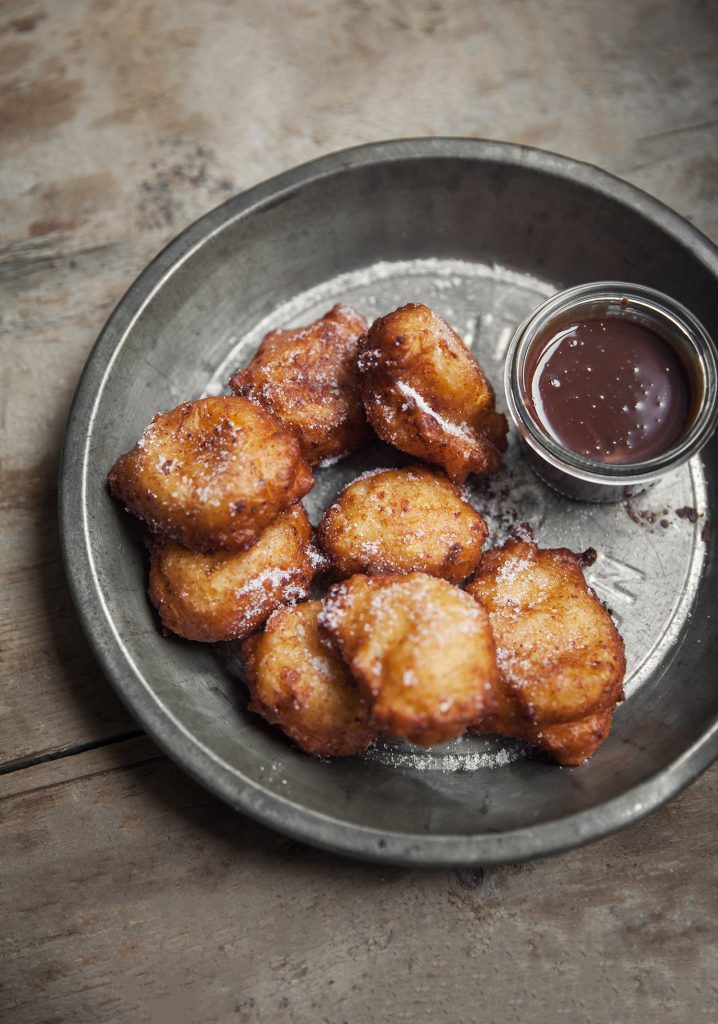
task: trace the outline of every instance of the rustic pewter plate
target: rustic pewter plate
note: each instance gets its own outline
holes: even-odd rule
[[[718,755],[717,611],[718,567],[709,535],[718,482],[718,442],[630,505],[577,505],[545,488],[528,470],[513,440],[502,472],[491,481],[472,480],[471,495],[499,542],[518,521],[529,520],[543,544],[599,549],[589,580],[613,610],[625,639],[628,659],[627,701],[618,709],[610,739],[585,767],[561,769],[511,740],[472,737],[426,751],[396,742],[380,742],[363,757],[330,761],[307,758],[247,710],[233,645],[206,646],[162,639],[145,596],[146,566],[138,525],[107,494],[104,477],[118,455],[131,447],[153,414],[204,393],[217,393],[269,329],[310,321],[339,299],[355,305],[369,318],[409,301],[427,302],[456,326],[501,389],[502,364],[512,329],[544,296],[561,287],[598,279],[636,281],[668,292],[687,305],[718,336],[718,250],[684,220],[640,191],[592,167],[539,151],[478,140],[429,139],[386,143],[346,151],[303,166],[234,198],[187,229],[142,274],[113,313],[89,359],[71,413],[61,471],[61,520],[66,566],[80,615],[103,669],[136,716],[170,756],[231,805],[294,837],[343,853],[404,864],[475,865],[514,861],[563,849],[603,836],[649,813],[685,786]],[[401,455],[379,445],[318,471],[316,486],[305,501],[314,522],[342,485],[362,469],[401,462]]]

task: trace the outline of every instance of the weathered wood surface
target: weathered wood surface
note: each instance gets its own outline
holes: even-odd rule
[[[472,872],[421,872],[362,865],[297,845],[231,812],[188,780],[143,738],[14,773],[11,794],[0,800],[0,841],[7,912],[1,940],[6,976],[0,1000],[3,1024],[32,1022],[214,1024],[267,1022],[381,1024],[389,1020],[462,1023],[527,1021],[714,1023],[717,1004],[718,872],[713,834],[705,826],[705,811],[718,797],[718,775],[704,776],[679,799],[640,826],[588,847],[543,862]]]
[[[714,843],[717,768],[650,820],[601,844],[538,864],[474,874],[404,872],[357,865],[296,846],[230,812],[188,781],[144,739],[112,742],[136,728],[93,662],[72,610],[57,550],[55,482],[62,431],[80,369],[103,322],[135,275],[176,232],[227,196],[296,163],[341,147],[382,138],[430,134],[485,136],[536,145],[597,163],[642,186],[718,239],[718,7],[695,1],[576,4],[558,0],[445,0],[261,3],[69,0],[3,1],[0,5],[0,391],[3,424],[0,442],[0,659],[0,763],[16,762],[17,770],[0,778],[3,867],[0,1018],[21,1024],[49,1021],[382,1021],[389,1018],[442,1021],[718,1021],[715,973],[716,866]]]

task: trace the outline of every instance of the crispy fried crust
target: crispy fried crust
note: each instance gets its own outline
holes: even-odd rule
[[[405,573],[420,571],[458,583],[467,577],[477,566],[488,532],[485,522],[441,471],[418,465],[403,469],[387,470],[361,477],[349,484],[325,513],[318,527],[318,541],[331,562],[333,572],[340,579],[357,573]]]
[[[531,744],[551,755],[560,764],[566,766],[576,766],[585,763],[602,744],[609,735],[612,720],[613,710],[606,710],[569,722],[543,726],[532,723],[519,716],[512,718],[488,717],[473,727],[475,731],[483,733],[493,733],[522,740]]]
[[[381,438],[399,449],[443,467],[454,481],[461,482],[471,473],[484,474],[495,472],[500,467],[500,453],[506,449],[507,420],[495,411],[494,392],[483,371],[455,331],[426,305],[409,304],[375,321],[360,346],[359,364],[362,396],[369,421]]]
[[[608,737],[612,723],[613,709],[590,715],[572,722],[543,726],[537,729],[531,742],[554,757],[562,765],[580,765],[590,758]]]
[[[312,601],[281,610],[271,617],[264,632],[248,639],[241,647],[251,696],[249,707],[271,724],[277,725],[304,751],[313,755],[343,756],[361,753],[376,737],[376,729],[369,724],[367,706],[343,663],[319,634],[317,622],[322,602]]]
[[[205,554],[193,552],[160,535],[149,535],[147,542],[151,560],[149,596],[167,630],[190,640],[212,642],[244,638],[260,627],[273,611],[285,604],[307,599],[315,569],[311,550],[312,530],[306,512],[300,503],[279,515],[263,532],[255,545],[246,551],[235,553],[220,552]]]
[[[368,577],[358,574],[330,588],[319,621],[348,665],[371,707],[371,720],[378,729],[426,746],[460,736],[468,725],[493,709],[492,698],[497,672],[494,643],[487,615],[482,607],[462,591],[443,580],[422,573]]]
[[[357,363],[359,339],[366,333],[367,324],[363,317],[347,305],[335,305],[327,314],[307,327],[273,331],[266,336],[248,366],[236,372],[229,383],[234,392],[262,405],[299,438],[307,461],[312,464],[344,454],[365,444],[371,435],[359,393]]]
[[[489,550],[482,557],[477,575],[466,589],[488,609],[496,641],[498,661],[502,679],[526,718],[542,724],[565,722],[613,707],[621,697],[625,665],[623,642],[610,616],[586,584],[581,557],[566,549],[540,549],[533,543],[512,538],[501,548]]]
[[[512,538],[501,548],[484,552],[477,575],[466,589],[488,609],[496,642],[500,677],[495,712],[479,724],[479,731],[494,731],[526,740],[551,753],[562,764],[578,764],[591,755],[608,734],[612,714],[622,695],[625,661],[623,641],[610,617],[584,579],[582,557],[566,549],[540,549],[533,543]]]
[[[224,396],[183,403],[174,410],[155,416],[135,448],[119,458],[107,478],[111,490],[132,512],[145,520],[154,532],[161,532],[193,551],[242,550],[256,543],[262,531],[280,512],[304,496],[313,485],[313,476],[301,453],[299,442],[265,411],[243,397]]]

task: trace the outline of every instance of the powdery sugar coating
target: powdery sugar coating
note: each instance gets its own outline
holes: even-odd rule
[[[500,453],[506,449],[507,422],[504,416],[496,412],[494,392],[483,371],[455,331],[426,305],[409,304],[376,320],[361,344],[359,361],[362,395],[368,419],[380,437],[401,450],[443,467],[452,480],[462,482],[470,473],[481,474],[496,472],[500,464]]]
[[[407,399],[399,408],[398,413],[407,413],[415,407],[435,421],[440,428],[447,433],[468,442],[472,440],[469,426],[466,422],[456,423],[443,417],[436,409],[432,408],[419,392],[402,381],[398,381],[396,385],[398,392]]]
[[[359,342],[368,327],[364,318],[348,306],[339,304],[314,323],[305,327],[273,331],[266,335],[254,357],[244,369],[238,370],[230,380],[232,390],[264,407],[296,435],[310,464],[327,465],[365,443],[370,435],[358,388],[357,354]]]
[[[343,756],[361,753],[376,736],[376,730],[370,725],[367,706],[343,663],[320,635],[317,623],[321,601],[312,601],[276,612],[268,622],[264,633],[243,643],[242,651],[251,697],[249,708],[279,727],[305,751],[314,755]]]
[[[364,475],[350,483],[324,515],[318,527],[318,541],[330,559],[334,574],[340,578],[363,572],[368,574],[423,571],[458,584],[476,568],[488,532],[484,521],[442,472],[418,465]]]
[[[497,671],[493,639],[485,611],[466,594],[444,581],[422,573],[373,577],[357,575],[329,590],[319,622],[344,658],[371,706],[372,720],[379,730],[426,746],[460,736],[469,722],[474,721],[492,707]]]
[[[453,752],[426,751],[407,749],[395,749],[377,744],[368,749],[367,759],[393,768],[429,772],[441,771],[450,773],[471,772],[481,769],[493,769],[505,767],[524,757],[524,749],[518,744],[511,747],[500,746],[481,750],[466,750],[462,742],[462,748]],[[484,742],[491,742],[487,737]]]
[[[173,410],[156,416],[135,448],[119,458],[107,478],[112,492],[133,512],[145,520],[153,531],[165,534],[190,549],[201,552],[245,550],[257,541],[263,529],[283,510],[308,493],[314,481],[301,452],[299,444],[273,417],[244,398],[225,396],[184,403]]]
[[[493,715],[479,723],[480,731],[493,731],[532,742],[553,754],[561,763],[572,764],[583,762],[607,736],[613,711],[622,694],[625,660],[622,640],[610,616],[586,584],[582,568],[595,553],[582,557],[564,549],[539,549],[533,542],[510,539],[502,548],[485,552],[476,577],[466,589],[488,609],[496,642],[500,681]]]
[[[244,638],[260,627],[270,614],[282,605],[307,599],[317,567],[316,559],[313,555],[312,531],[304,508],[299,504],[281,514],[262,534],[256,545],[244,552],[203,554],[189,551],[170,539],[158,536],[148,537],[151,561],[149,596],[159,613],[166,630],[192,640],[211,642]]]

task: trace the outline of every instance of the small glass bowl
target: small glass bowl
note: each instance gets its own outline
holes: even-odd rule
[[[718,420],[718,352],[706,330],[690,311],[671,297],[644,286],[619,282],[597,282],[577,286],[558,293],[541,304],[519,327],[512,338],[505,364],[505,386],[509,412],[518,432],[526,455],[533,469],[550,486],[573,499],[597,502],[618,501],[641,492],[657,479],[683,463],[699,451],[711,437]],[[525,399],[524,374],[528,355],[534,343],[553,329],[588,318],[619,318],[635,322],[656,332],[672,345],[683,362],[690,381],[693,402],[689,420],[679,440],[666,451],[646,460],[627,463],[606,463],[586,458],[564,447],[551,437],[528,409]]]

